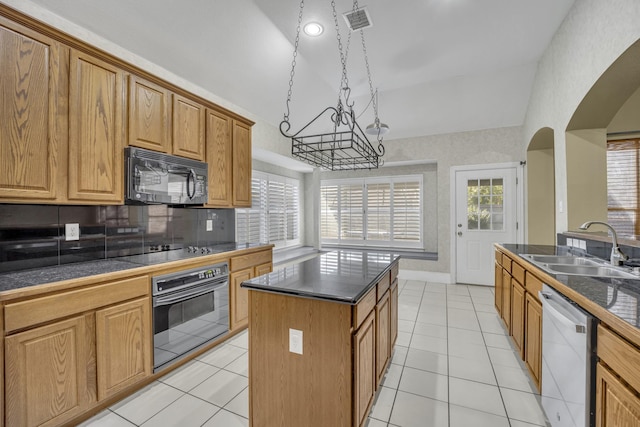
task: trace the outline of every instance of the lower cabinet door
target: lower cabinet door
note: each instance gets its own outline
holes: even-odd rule
[[[87,410],[96,399],[95,380],[95,359],[91,359],[95,345],[92,324],[85,316],[80,316],[5,337],[5,405],[7,426],[22,426],[59,425]]]
[[[380,383],[385,372],[390,355],[390,294],[388,290],[377,304],[376,309],[376,370],[377,380],[376,384]]]
[[[246,326],[248,323],[248,289],[241,288],[240,284],[244,281],[251,279],[253,275],[253,268],[250,268],[230,273],[229,279],[230,293],[230,329],[233,330]]]
[[[525,304],[525,290],[513,277],[511,280],[512,285],[511,288],[511,334],[514,343],[520,355],[521,359],[524,359],[523,351],[524,347],[524,336]]]
[[[502,271],[502,299],[501,316],[505,324],[506,328],[509,333],[511,332],[511,328],[510,324],[511,320],[511,275],[507,270],[503,268]]]
[[[494,293],[495,301],[494,301],[497,312],[501,315],[502,311],[503,285],[502,281],[503,277],[502,273],[503,271],[502,266],[495,261],[494,270],[495,277],[494,280]]]
[[[540,302],[531,294],[527,292],[526,295],[525,321],[525,362],[528,368],[530,374],[538,390],[541,391],[542,347],[542,307]]]
[[[596,371],[596,427],[633,426],[640,426],[640,399],[637,394],[630,390],[624,385],[599,362]]]
[[[150,310],[151,302],[148,297],[139,299],[96,311],[96,343],[98,399],[101,400],[112,395],[120,390],[137,382],[152,374],[152,333],[150,321]]]
[[[375,309],[364,321],[354,336],[354,422],[353,426],[361,426],[365,424],[370,409],[375,395],[376,387],[376,369],[375,362],[376,356]]]
[[[396,342],[398,334],[398,283],[397,278],[391,286],[390,301],[390,331],[391,335],[390,340],[390,351],[392,350]]]
[[[263,264],[256,266],[255,267],[255,277],[257,277],[272,272],[272,263],[270,262],[268,263]]]

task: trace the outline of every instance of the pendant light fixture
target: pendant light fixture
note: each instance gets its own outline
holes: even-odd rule
[[[336,106],[329,106],[324,109],[313,119],[296,132],[290,132],[291,124],[289,120],[294,76],[305,0],[301,0],[287,97],[285,114],[280,126],[281,133],[292,140],[292,156],[312,165],[333,171],[339,170],[376,169],[384,163],[381,158],[384,154],[384,147],[382,143],[383,129],[388,127],[380,122],[377,113],[377,97],[375,98],[365,43],[364,32],[360,29],[363,51],[371,94],[374,104],[376,132],[368,134],[377,136],[377,148],[372,144],[357,122],[353,103],[350,99],[351,90],[349,86],[346,66],[351,33],[349,33],[346,50],[343,47],[336,10],[335,0],[331,3],[342,70],[341,82]],[[358,1],[354,0],[352,14],[363,10],[358,7]],[[315,129],[327,129],[319,133]]]

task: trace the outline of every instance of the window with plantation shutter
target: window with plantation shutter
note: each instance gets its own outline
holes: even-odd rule
[[[273,243],[276,248],[296,245],[300,244],[299,231],[300,214],[299,209],[300,185],[298,180],[260,172],[253,171],[252,186],[252,207],[248,209],[236,209],[236,241],[240,243]]]
[[[640,139],[608,141],[607,148],[607,181],[608,203],[608,221],[616,230],[619,234],[636,235],[640,234],[640,224],[638,224],[639,211],[638,198],[640,180],[639,175],[639,161]]]
[[[332,244],[375,246],[403,248],[420,248],[424,246],[422,240],[422,175],[412,176],[380,177],[361,179],[329,180],[321,182],[321,199],[320,203],[321,215],[321,243]]]

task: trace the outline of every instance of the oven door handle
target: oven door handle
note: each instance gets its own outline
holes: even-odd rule
[[[228,285],[228,281],[221,283],[217,283],[214,285],[208,285],[205,287],[199,287],[195,289],[191,290],[186,290],[170,294],[165,296],[161,296],[154,298],[153,307],[157,307],[169,305],[177,302],[184,301],[215,291],[219,289]]]

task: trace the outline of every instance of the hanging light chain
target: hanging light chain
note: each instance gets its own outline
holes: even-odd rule
[[[335,26],[338,45],[338,49],[340,56],[342,68],[342,72],[341,89],[347,90],[349,87],[347,73],[346,63],[347,61],[346,56],[344,53],[342,41],[339,28],[339,23],[336,9],[335,0],[332,0],[331,3],[334,20]],[[347,98],[348,100],[348,93]]]
[[[299,43],[303,14],[304,4],[304,0],[301,0],[299,13],[296,31],[296,36],[294,44],[294,49],[292,62],[290,76],[289,85],[286,103],[286,112],[284,115],[284,121],[288,123],[289,121],[290,107],[290,103],[292,96],[293,81],[295,73],[295,69]]]

